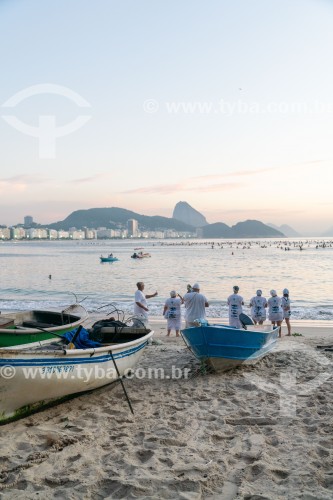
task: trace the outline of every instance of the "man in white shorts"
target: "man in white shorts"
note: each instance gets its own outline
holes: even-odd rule
[[[142,318],[144,322],[148,322],[148,311],[149,311],[147,303],[147,299],[154,297],[158,295],[158,294],[157,290],[154,294],[148,295],[149,294],[144,294],[143,291],[145,286],[143,282],[139,282],[136,284],[138,289],[137,289],[135,293],[134,306],[134,315]]]
[[[196,320],[205,319],[206,315],[205,308],[210,306],[207,299],[204,295],[200,293],[200,285],[196,282],[192,287],[192,291],[185,294],[183,298],[185,306],[185,316],[186,328],[193,326],[196,326],[194,322]]]

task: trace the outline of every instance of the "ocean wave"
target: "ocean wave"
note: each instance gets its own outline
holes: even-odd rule
[[[109,301],[88,297],[80,303],[91,313],[99,313],[107,315],[113,314],[115,316],[119,315],[126,318],[133,314],[134,304],[133,300],[119,300]],[[0,300],[0,310],[4,312],[8,311],[24,311],[34,309],[60,309],[70,305],[71,301],[57,298],[46,300]],[[303,302],[301,306],[296,306],[292,308],[292,319],[301,320],[318,320],[333,321],[333,306],[306,306]],[[208,317],[213,318],[228,318],[228,304],[212,303],[206,312]],[[152,317],[162,317],[164,300],[148,300],[149,314]],[[250,308],[243,305],[243,312],[250,316]],[[182,307],[182,313],[184,316],[184,307]]]

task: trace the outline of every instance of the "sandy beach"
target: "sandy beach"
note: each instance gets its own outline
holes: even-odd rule
[[[164,321],[152,321],[155,342],[147,347],[133,379],[125,382],[135,413],[131,415],[120,385],[113,384],[2,427],[0,441],[1,450],[0,497],[23,499],[52,498],[73,499],[134,498],[171,499],[286,499],[333,499],[333,449],[332,416],[333,398],[331,382],[333,353],[316,349],[317,345],[333,344],[333,327],[326,323],[321,326],[312,322],[293,323],[292,331],[303,335],[283,338],[277,350],[253,366],[245,366],[226,373],[203,373],[181,338],[166,337],[166,326]],[[164,369],[153,376],[154,368]]]

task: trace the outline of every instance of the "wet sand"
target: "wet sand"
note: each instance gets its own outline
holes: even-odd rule
[[[293,324],[292,329],[303,336],[282,338],[278,350],[252,366],[244,366],[223,374],[203,373],[181,338],[166,337],[166,326],[164,321],[152,321],[155,342],[147,347],[138,367],[137,377],[125,382],[135,413],[131,415],[120,385],[113,384],[0,428],[0,497],[24,499],[51,498],[71,499],[134,498],[173,499],[314,499],[333,499],[332,369],[333,353],[316,349],[316,345],[333,343],[333,327],[320,327],[312,323]],[[154,378],[148,378],[148,369],[164,369]],[[179,375],[181,369],[182,378],[171,378]]]

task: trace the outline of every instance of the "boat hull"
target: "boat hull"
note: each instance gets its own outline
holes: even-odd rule
[[[12,324],[5,328],[0,328],[0,348],[20,348],[36,346],[53,342],[57,337],[57,335],[61,335],[76,328],[84,322],[89,316],[83,307],[83,313],[79,314],[70,313],[70,314],[52,311],[35,310],[6,315],[5,317],[12,320]],[[31,325],[33,320],[38,324],[43,325],[42,330],[24,325]],[[46,319],[56,324],[52,326],[47,326]]]
[[[100,257],[100,261],[104,263],[105,262],[112,262],[119,261],[119,259],[115,257],[112,258],[108,257]]]
[[[253,364],[271,351],[275,346],[278,338],[279,328],[272,329],[268,327],[244,330],[230,327],[226,325],[206,325],[208,326],[190,327],[181,331],[184,341],[194,355],[199,359],[205,362],[217,371],[223,371],[231,369],[244,363],[249,364]]]
[[[149,339],[155,333],[152,331],[138,339],[130,342],[100,347],[93,349],[62,349],[55,351],[46,349],[40,350],[27,349],[17,350],[0,349],[0,420],[1,424],[27,415],[33,412],[67,396],[78,394],[92,390],[114,382],[118,377],[112,358],[113,356],[120,374],[122,376],[135,366],[143,353]]]

